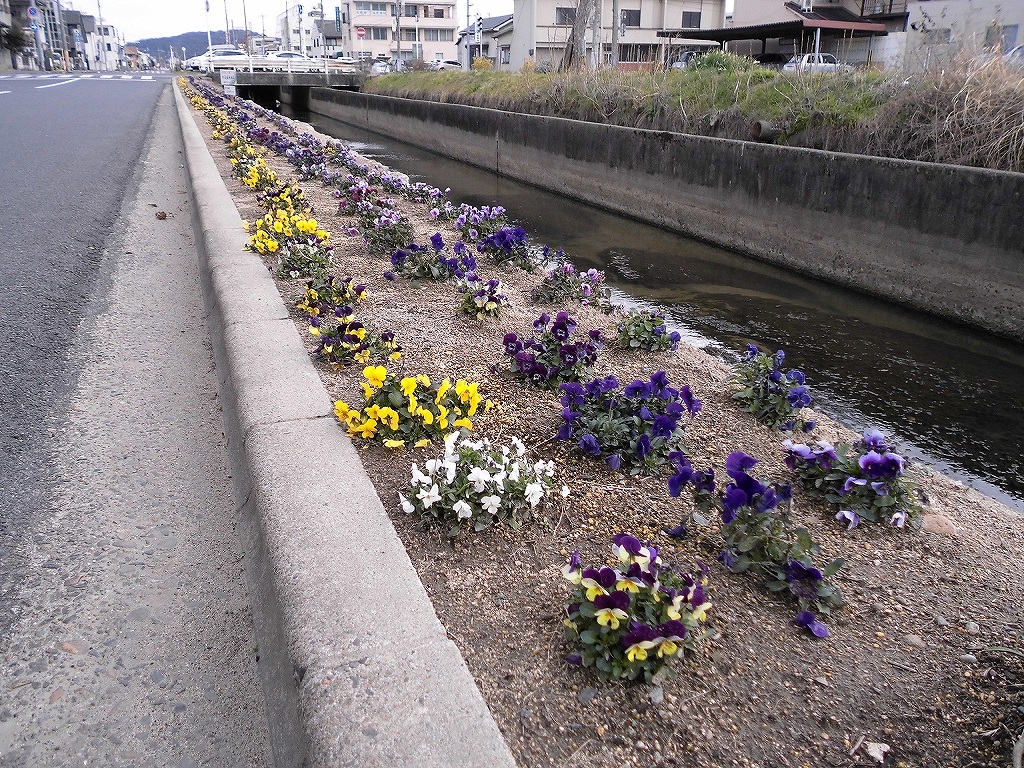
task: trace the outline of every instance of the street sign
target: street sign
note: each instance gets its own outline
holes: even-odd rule
[[[335,11],[335,21],[336,31],[341,32],[341,11],[340,6],[336,6]]]
[[[303,7],[300,3],[297,6],[297,12],[300,17],[301,17],[303,11]]]
[[[39,12],[37,6],[29,6],[27,10],[27,14],[31,19],[35,19],[38,15]]]
[[[357,37],[361,39],[365,37],[365,29],[362,27],[358,27],[356,30]]]

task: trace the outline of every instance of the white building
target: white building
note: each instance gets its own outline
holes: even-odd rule
[[[123,66],[123,46],[120,41],[118,31],[113,25],[97,20],[96,30],[89,44],[89,48],[92,52],[91,68],[99,70],[117,70]]]
[[[597,0],[600,16],[600,50],[596,60],[605,66],[612,62],[613,22],[618,26],[618,62],[626,68],[665,62],[667,39],[658,36],[658,32],[684,27],[702,29],[720,27],[724,22],[724,0],[619,0],[620,15],[618,20],[612,20],[612,0]],[[566,42],[569,38],[576,13],[575,3],[570,0],[515,0],[513,28],[508,43],[508,69],[517,70],[530,58],[538,67],[556,69],[561,61]],[[592,34],[588,26],[586,41],[588,61],[593,59]],[[498,29],[499,36],[504,36],[506,29]],[[497,44],[501,61],[501,44]]]

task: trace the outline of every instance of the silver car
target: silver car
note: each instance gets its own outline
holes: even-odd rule
[[[807,53],[794,55],[783,67],[782,71],[786,73],[831,73],[852,71],[852,68],[847,65],[840,63],[834,55],[827,53]]]

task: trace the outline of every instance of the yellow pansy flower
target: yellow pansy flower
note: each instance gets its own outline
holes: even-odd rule
[[[363,422],[359,427],[357,431],[363,438],[370,438],[376,435],[377,421],[370,419]]]
[[[404,377],[400,383],[401,393],[407,397],[411,397],[416,390],[418,383],[416,377]]]
[[[376,389],[382,388],[387,374],[387,369],[383,366],[368,366],[363,370],[363,374],[369,384]]]
[[[383,443],[386,448],[394,449],[401,448],[405,446],[405,441],[401,440],[391,439],[386,439]]]

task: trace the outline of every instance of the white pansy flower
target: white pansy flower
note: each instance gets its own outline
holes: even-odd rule
[[[491,479],[495,485],[496,489],[499,491],[504,491],[504,482],[506,475],[504,471],[502,471],[491,476]]]
[[[455,444],[457,441],[461,433],[458,431],[454,431],[445,436],[444,440],[446,456],[454,453]]]
[[[497,513],[500,507],[501,501],[501,497],[497,495],[490,495],[481,498],[481,504],[486,512],[493,515]]]
[[[472,507],[465,501],[460,499],[453,505],[453,509],[459,520],[472,518]]]
[[[425,469],[428,475],[432,477],[436,475],[441,463],[438,459],[431,459],[425,462]]]
[[[473,483],[474,489],[478,492],[485,491],[486,483],[491,480],[491,475],[485,470],[479,467],[474,467],[470,472],[467,478],[469,482]]]
[[[423,504],[424,509],[429,509],[432,505],[440,500],[440,496],[438,487],[435,483],[429,489],[425,487],[420,489],[417,496]]]
[[[400,502],[404,512],[408,514],[411,514],[416,511],[414,505],[403,495],[399,493]]]
[[[431,480],[427,475],[422,474],[419,470],[418,465],[414,463],[411,468],[412,478],[412,483],[425,485],[430,484]]]
[[[513,464],[512,469],[508,473],[508,480],[513,483],[518,482],[520,478],[520,465],[518,461]]]
[[[457,465],[454,461],[446,460],[440,466],[446,471],[446,483],[450,485],[454,482],[457,470]]]
[[[543,487],[540,483],[535,482],[527,485],[524,490],[524,495],[527,501],[530,503],[531,507],[536,507],[544,494]]]

